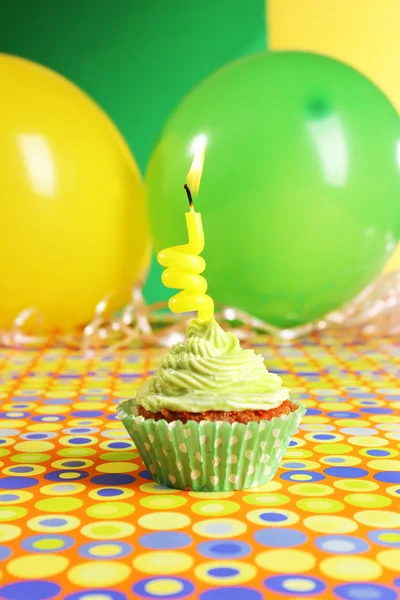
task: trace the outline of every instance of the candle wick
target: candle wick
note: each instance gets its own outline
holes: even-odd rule
[[[194,209],[192,195],[190,189],[186,183],[184,186],[184,188],[185,190],[189,201],[190,211],[193,211]]]

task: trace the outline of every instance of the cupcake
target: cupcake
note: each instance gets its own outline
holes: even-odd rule
[[[178,489],[189,489],[197,491],[225,491],[252,488],[267,483],[274,475],[286,449],[305,411],[301,403],[290,401],[288,388],[283,387],[281,378],[267,370],[262,356],[249,349],[242,349],[239,340],[233,333],[224,331],[214,319],[207,321],[195,319],[188,325],[186,341],[174,345],[152,377],[138,389],[136,397],[121,404],[119,408],[121,419],[134,442],[149,472],[157,483]]]

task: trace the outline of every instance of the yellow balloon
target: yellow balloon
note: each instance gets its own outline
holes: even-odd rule
[[[400,19],[400,2],[396,0],[387,0],[383,3],[371,0],[303,0],[267,0],[268,39],[270,50],[303,50],[330,56],[348,64],[365,75],[382,90],[400,114],[400,80],[398,76],[399,67],[400,41],[398,26]],[[400,269],[400,243],[384,268],[384,273]]]
[[[144,199],[144,188],[138,168],[123,138],[105,113],[80,89],[56,73],[32,62],[0,53],[0,79],[2,86],[0,104],[0,328],[8,328],[23,309],[34,308],[43,313],[45,329],[58,328],[66,329],[85,323],[92,318],[96,304],[105,296],[131,286],[148,264],[150,246]]]

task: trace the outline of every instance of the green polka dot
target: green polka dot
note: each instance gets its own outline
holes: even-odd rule
[[[62,540],[54,538],[50,538],[48,539],[44,538],[42,539],[37,540],[31,545],[39,550],[55,550],[63,547],[64,543]]]
[[[320,498],[303,498],[295,503],[296,505],[303,510],[309,512],[318,514],[322,513],[323,514],[335,513],[339,512],[343,510],[345,506],[342,502],[328,498],[318,497]]]
[[[128,461],[133,460],[139,456],[140,455],[136,452],[128,452],[130,451],[122,452],[117,451],[119,452],[112,452],[101,454],[100,457],[102,460],[106,462],[111,461]]]
[[[25,507],[12,505],[13,506],[4,506],[0,507],[0,522],[14,521],[23,517],[29,512]],[[0,536],[1,534],[1,526],[0,528]]]
[[[5,456],[11,453],[10,452],[10,451],[5,448],[1,448],[0,451],[0,457]]]
[[[17,454],[11,457],[11,461],[19,463],[39,463],[48,461],[52,458],[50,455],[42,453],[20,453],[22,454]]]
[[[90,456],[96,453],[96,452],[93,448],[85,447],[82,447],[78,448],[64,448],[58,451],[57,454],[61,456],[70,457],[81,457]]]
[[[400,533],[383,533],[379,535],[379,539],[382,541],[389,543],[399,543],[400,541]]]
[[[368,494],[362,493],[355,493],[344,496],[344,500],[350,505],[355,506],[366,508],[382,508],[388,506],[392,504],[392,500],[386,496],[369,493]]]
[[[74,511],[78,509],[83,505],[83,501],[81,499],[75,498],[69,496],[67,497],[53,497],[44,499],[37,502],[35,506],[38,510],[51,513],[68,513]]]

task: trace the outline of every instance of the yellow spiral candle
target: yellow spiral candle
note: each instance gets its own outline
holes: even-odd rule
[[[158,255],[158,262],[166,268],[162,275],[162,281],[165,287],[183,290],[171,298],[168,305],[171,311],[176,313],[198,311],[198,317],[204,321],[212,319],[214,312],[214,303],[211,297],[206,294],[207,288],[207,282],[201,274],[206,269],[206,262],[200,255],[204,248],[204,234],[202,224],[201,214],[194,211],[192,199],[189,187],[185,185],[189,200],[190,211],[186,213],[186,221],[188,233],[188,243],[183,245],[173,247],[160,251]],[[193,161],[192,165],[196,170],[196,179],[199,184],[198,166],[204,162],[197,156]]]

